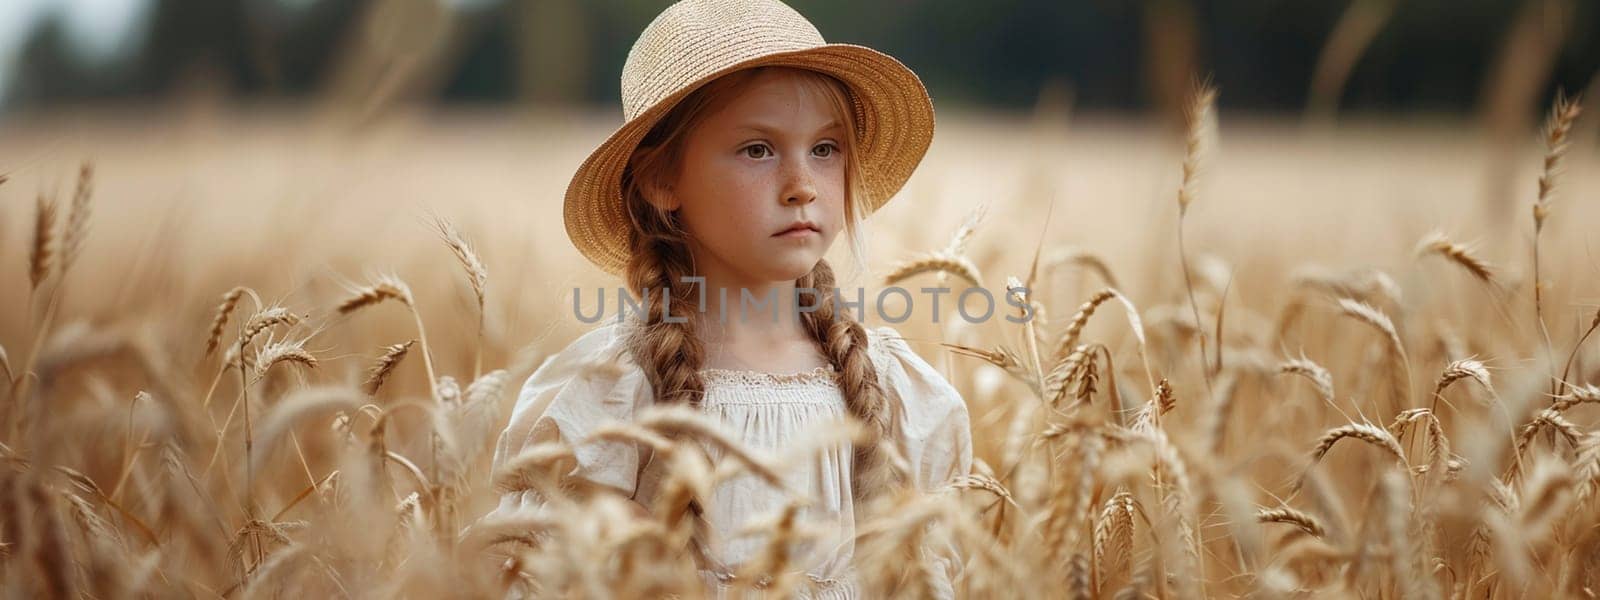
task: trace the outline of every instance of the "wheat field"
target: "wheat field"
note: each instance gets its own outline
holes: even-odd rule
[[[1595,118],[1558,104],[1545,127],[1508,149],[1454,123],[1351,122],[1334,129],[1216,112],[1198,95],[1186,128],[1128,118],[942,113],[933,149],[905,191],[869,220],[867,272],[841,274],[841,286],[1024,286],[1036,321],[968,323],[920,304],[898,331],[964,394],[972,420],[976,474],[935,495],[892,495],[861,512],[857,555],[873,597],[928,596],[929,573],[912,549],[936,537],[962,549],[959,597],[1594,597],[1600,580],[1600,314],[1600,169]],[[560,198],[571,170],[614,123],[611,114],[426,112],[356,123],[292,108],[229,109],[199,106],[167,113],[82,112],[12,123],[0,141],[0,366],[6,371],[0,473],[0,581],[8,597],[502,597],[509,590],[544,597],[697,597],[682,503],[706,490],[716,466],[685,460],[676,497],[643,516],[569,478],[571,448],[540,446],[495,474],[489,456],[526,376],[585,328],[571,314],[573,290],[618,286],[580,260],[561,231]],[[754,577],[786,573],[785,541],[803,538],[804,522],[759,523],[773,550],[745,571]],[[481,522],[502,493],[528,488],[549,495],[548,512]],[[799,579],[777,577],[773,594],[798,591]]]

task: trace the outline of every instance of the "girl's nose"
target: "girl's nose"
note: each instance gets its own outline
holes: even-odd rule
[[[788,206],[802,206],[815,200],[817,194],[810,171],[805,165],[801,165],[786,170],[785,187],[781,196],[782,203]]]

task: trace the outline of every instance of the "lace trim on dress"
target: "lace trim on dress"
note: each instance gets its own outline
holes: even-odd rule
[[[715,368],[703,368],[698,372],[707,383],[715,382],[746,386],[800,386],[820,384],[832,385],[836,380],[838,374],[832,365],[824,365],[805,371],[790,373],[773,373],[750,370],[738,370]]]

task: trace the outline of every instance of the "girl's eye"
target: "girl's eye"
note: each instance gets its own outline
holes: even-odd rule
[[[820,157],[825,158],[832,156],[839,150],[836,145],[832,143],[826,143],[816,146],[812,151]]]
[[[756,159],[764,158],[770,155],[770,149],[764,144],[755,144],[744,148],[743,151],[749,158]]]

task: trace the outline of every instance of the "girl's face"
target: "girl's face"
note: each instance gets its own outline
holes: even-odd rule
[[[742,90],[704,118],[685,137],[671,197],[689,239],[698,274],[733,285],[798,279],[812,270],[844,227],[846,125],[838,119],[825,93],[810,86],[785,69],[768,69],[754,75]],[[791,228],[797,223],[810,223],[797,231]]]

